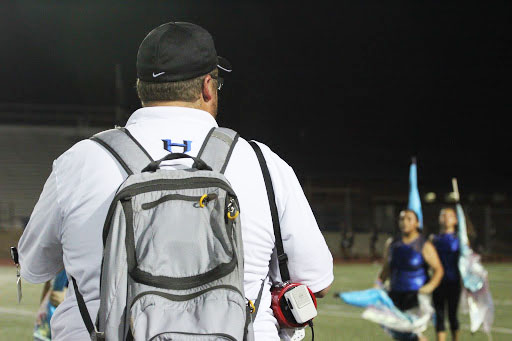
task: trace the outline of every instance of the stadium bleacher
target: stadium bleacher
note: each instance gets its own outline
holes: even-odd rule
[[[102,129],[100,128],[37,126],[23,125],[0,125],[0,223],[3,228],[22,226],[29,216],[41,192],[43,185],[50,173],[53,160],[79,140],[88,137]]]

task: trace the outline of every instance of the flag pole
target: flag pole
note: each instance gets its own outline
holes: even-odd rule
[[[455,178],[452,178],[452,185],[454,194],[454,198],[457,204],[458,203],[460,202],[460,195],[458,187],[457,178],[453,177]]]

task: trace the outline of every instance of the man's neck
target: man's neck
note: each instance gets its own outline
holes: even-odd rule
[[[172,106],[185,107],[197,109],[200,109],[200,104],[196,102],[173,101],[172,101],[152,101],[148,102],[143,102],[142,105],[144,107],[165,106]]]
[[[202,105],[200,101],[191,102],[177,101],[152,101],[150,102],[143,102],[142,105],[144,107],[154,107],[163,106],[182,107],[191,108],[201,110],[207,112],[215,118],[217,116],[207,109],[210,109]]]

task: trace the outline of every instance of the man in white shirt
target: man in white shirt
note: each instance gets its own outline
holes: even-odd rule
[[[52,170],[19,243],[19,252],[22,277],[33,283],[41,283],[51,279],[63,268],[78,282],[93,321],[98,311],[102,247],[102,231],[109,206],[117,189],[127,176],[123,168],[105,148],[91,140],[85,140],[76,144],[54,161]],[[170,152],[184,152],[195,157],[209,130],[216,125],[217,97],[223,83],[220,72],[231,72],[231,65],[224,59],[217,56],[211,35],[197,25],[171,22],[160,26],[149,33],[139,47],[137,58],[137,91],[143,107],[133,113],[126,124],[127,130],[156,161]],[[224,174],[237,194],[240,203],[243,234],[245,272],[244,283],[246,296],[254,302],[264,279],[265,284],[260,306],[254,326],[256,340],[279,340],[279,328],[270,308],[271,301],[269,271],[274,282],[280,280],[274,248],[275,239],[265,185],[256,155],[247,141],[240,137]],[[291,280],[305,284],[319,297],[324,296],[333,280],[333,267],[332,258],[299,183],[291,167],[263,144],[259,144],[267,161],[274,187],[284,247],[289,259],[288,264]],[[89,336],[79,311],[73,288],[71,285],[65,300],[58,307],[51,320],[52,340],[88,340]]]

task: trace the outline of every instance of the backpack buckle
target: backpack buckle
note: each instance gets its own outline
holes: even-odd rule
[[[288,261],[288,257],[286,253],[284,253],[278,256],[278,261],[280,262],[284,262]]]
[[[104,332],[100,332],[96,330],[96,327],[94,331],[93,330],[90,336],[91,336],[91,341],[106,341]]]

